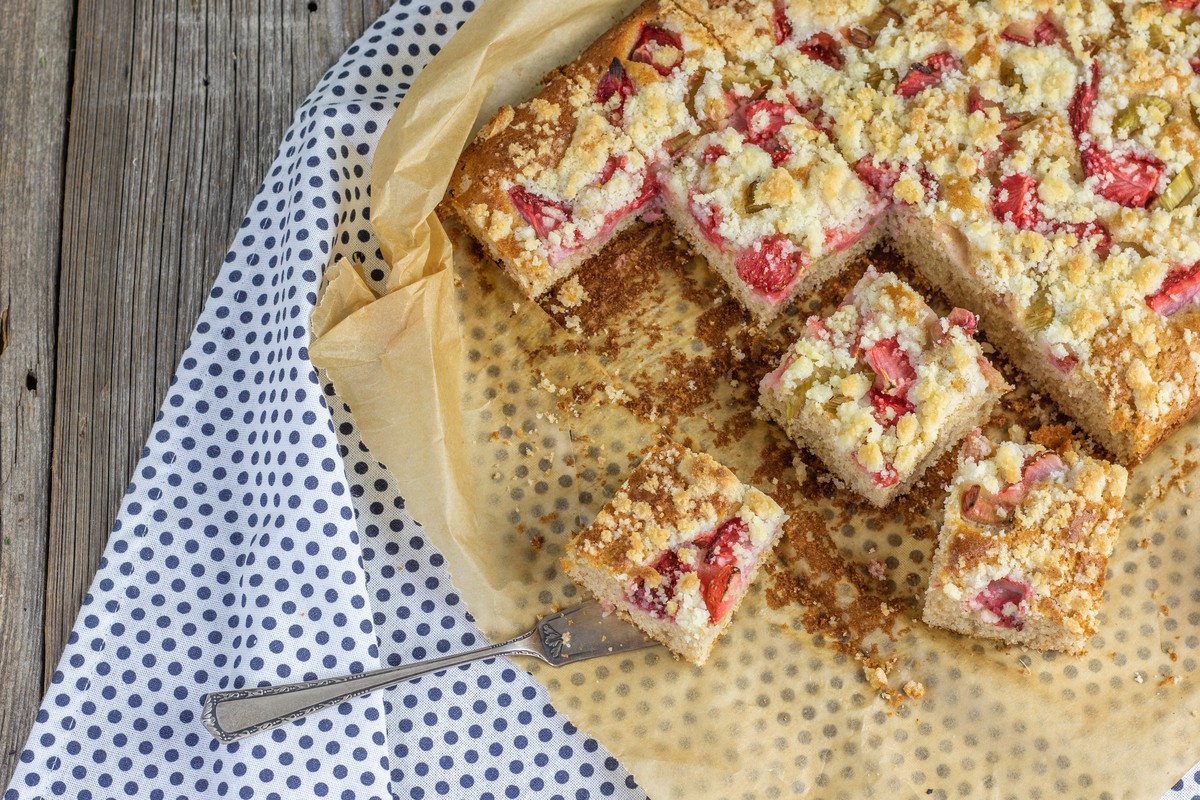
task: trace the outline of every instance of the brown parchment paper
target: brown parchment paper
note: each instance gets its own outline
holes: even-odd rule
[[[374,455],[394,473],[410,511],[446,556],[456,584],[481,628],[493,639],[525,630],[536,616],[582,597],[557,566],[568,537],[595,514],[628,473],[635,454],[661,432],[711,453],[785,504],[793,516],[776,564],[758,579],[706,668],[697,669],[657,649],[560,668],[530,667],[557,707],[625,763],[652,797],[1158,797],[1199,755],[1200,555],[1195,528],[1192,453],[1200,427],[1191,423],[1133,472],[1126,529],[1113,555],[1099,633],[1083,658],[1005,649],[926,628],[918,619],[948,463],[934,470],[913,496],[882,513],[869,509],[804,463],[778,430],[753,416],[754,387],[804,315],[835,303],[853,274],[762,334],[752,331],[705,267],[679,252],[662,223],[628,233],[579,278],[588,298],[578,307],[527,301],[453,224],[443,227],[435,214],[455,160],[471,134],[501,104],[529,96],[542,75],[569,59],[634,4],[591,1],[551,4],[489,1],[420,75],[387,129],[374,158],[372,219],[390,269],[379,283],[344,259],[331,266],[313,322],[312,360],[332,381]],[[1052,439],[1065,430],[1039,399],[1016,391],[992,426]]]

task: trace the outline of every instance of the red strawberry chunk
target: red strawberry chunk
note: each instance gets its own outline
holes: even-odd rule
[[[719,228],[723,220],[723,215],[719,206],[714,203],[697,200],[694,193],[689,197],[689,209],[692,215],[706,240],[720,251],[724,250],[726,239],[719,233]]]
[[[967,336],[972,336],[977,328],[977,317],[971,311],[958,307],[954,307],[946,319],[949,325],[961,328]]]
[[[801,117],[798,110],[789,104],[763,99],[759,99],[748,104],[736,114],[732,122],[734,129],[742,133],[747,142],[758,146],[770,155],[774,166],[781,164],[791,153],[791,149],[780,134],[782,127]]]
[[[822,341],[827,341],[831,338],[831,334],[826,324],[820,317],[814,316],[810,316],[806,321],[806,327],[813,336]],[[792,355],[791,350],[788,355]]]
[[[781,234],[774,234],[764,238],[738,255],[735,261],[738,276],[753,288],[765,294],[770,295],[783,291],[791,284],[802,267],[807,265],[807,260],[803,253],[797,249],[790,239]]]
[[[538,238],[544,240],[548,234],[556,230],[563,224],[572,218],[571,207],[564,202],[552,200],[532,192],[520,186],[514,186],[508,192],[510,199],[520,214],[533,228]]]
[[[651,567],[660,577],[656,585],[642,577],[636,578],[627,590],[627,596],[631,603],[658,618],[668,618],[667,606],[674,596],[679,579],[684,575],[693,571],[689,565],[682,562],[675,551],[667,550]]]
[[[1014,173],[1000,179],[993,191],[993,214],[1002,221],[1010,221],[1020,229],[1030,230],[1038,226],[1042,219],[1038,207],[1037,182],[1034,177],[1020,173]]]
[[[1164,0],[1164,7],[1169,10],[1193,10],[1200,4],[1200,0]]]
[[[1092,61],[1088,80],[1079,84],[1075,91],[1068,107],[1070,124],[1075,137],[1079,138],[1089,129],[1091,119],[1097,100],[1100,78],[1099,61]]]
[[[1190,266],[1176,266],[1169,271],[1158,291],[1154,294],[1146,297],[1146,301],[1152,310],[1164,316],[1169,316],[1192,302],[1200,293],[1200,261]]]
[[[899,178],[900,170],[888,163],[876,163],[869,155],[855,163],[854,168],[857,175],[886,199],[890,200],[893,196],[893,189],[896,182]]]
[[[1066,355],[1062,356],[1057,355],[1052,351],[1048,353],[1048,357],[1052,365],[1061,373],[1066,374],[1072,371],[1078,365],[1078,359],[1068,349]]]
[[[597,84],[595,95],[597,102],[606,106],[615,120],[619,121],[622,117],[625,100],[634,93],[634,87],[632,82],[619,59],[614,58],[611,63],[609,69]],[[617,98],[610,106],[609,102],[613,97]]]
[[[868,392],[873,409],[873,415],[884,429],[888,429],[896,425],[899,419],[905,414],[910,413],[915,409],[915,405],[903,397],[887,393],[874,387]]]
[[[1193,56],[1188,59],[1189,65],[1194,73],[1200,76],[1200,56]]]
[[[709,611],[711,622],[715,624],[722,619],[738,599],[745,579],[745,573],[739,565],[735,548],[749,548],[747,524],[738,516],[727,521],[720,526],[707,544],[703,544],[699,538],[693,543],[706,548],[701,555],[697,575],[699,579],[701,595]]]
[[[899,481],[899,474],[892,465],[888,465],[881,470],[870,474],[872,482],[876,487],[883,488],[887,488],[896,485]]]
[[[841,70],[845,64],[845,59],[842,53],[840,46],[836,40],[830,33],[822,31],[816,33],[804,42],[799,45],[799,51],[810,59],[818,61],[836,70]]]
[[[781,44],[791,37],[793,29],[785,7],[785,0],[774,0],[772,21],[775,44]]]
[[[1057,233],[1073,233],[1080,243],[1096,238],[1095,251],[1100,260],[1108,257],[1112,245],[1112,235],[1101,222],[1094,220],[1087,222],[1071,223],[1055,221],[1050,226],[1051,231]]]
[[[1135,208],[1144,208],[1155,198],[1155,188],[1165,168],[1165,164],[1156,158],[1132,153],[1107,153],[1095,145],[1090,145],[1081,152],[1084,172],[1088,176],[1098,176],[1094,189],[1098,195],[1126,207]]]
[[[679,35],[656,25],[647,24],[643,26],[637,41],[629,56],[630,60],[651,65],[662,77],[669,74],[682,63],[684,56],[683,46]],[[662,63],[661,58],[656,58],[658,51],[665,48],[673,48],[670,63]]]
[[[927,88],[939,84],[946,72],[959,68],[960,64],[959,59],[949,52],[941,52],[931,56],[922,63],[913,63],[908,73],[899,82],[895,88],[895,93],[901,97],[910,98]]]
[[[999,627],[1021,630],[1023,624],[1023,617],[1027,612],[1028,600],[1033,594],[1032,588],[1029,584],[1009,578],[1000,578],[994,580],[970,602],[976,611],[988,611],[996,617],[994,624]]]

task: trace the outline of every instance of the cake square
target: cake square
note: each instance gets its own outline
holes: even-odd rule
[[[887,205],[843,158],[825,133],[804,114],[812,110],[796,105],[794,96],[777,82],[731,98],[737,103],[726,127],[695,139],[679,156],[662,178],[664,211],[692,246],[727,283],[732,293],[762,325],[768,324],[793,297],[810,292],[875,243],[878,236],[877,222]]]
[[[1096,614],[1101,602],[1107,567],[1121,520],[1127,477],[1125,468],[1083,455],[1071,447],[1060,454],[1039,445],[1005,442],[995,446],[976,431],[965,442],[946,503],[923,612],[925,623],[957,632],[1037,649],[1082,653],[1095,630]]]
[[[567,573],[606,605],[683,658],[699,666],[706,661],[715,642],[727,628],[764,558],[778,540],[787,516],[776,502],[755,488],[742,484],[732,472],[709,456],[665,440],[648,450],[637,468],[590,525],[580,531],[568,547],[563,566]]]
[[[973,336],[975,317],[968,310],[956,309],[941,319],[910,286],[891,273],[879,273],[871,266],[834,313],[827,318],[810,317],[800,338],[786,353],[777,369],[763,378],[760,387],[760,404],[794,441],[821,459],[832,473],[879,508],[909,489],[927,468],[972,429],[987,421],[996,400],[1010,388],[988,361]]]

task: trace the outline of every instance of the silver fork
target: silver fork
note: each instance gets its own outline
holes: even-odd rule
[[[505,655],[533,656],[555,667],[599,656],[640,649],[658,644],[632,625],[613,615],[605,614],[597,602],[591,601],[542,618],[531,631],[501,643],[453,655],[370,672],[283,685],[212,692],[205,699],[201,719],[205,727],[221,742],[228,743],[271,729],[376,690],[386,688],[414,678],[478,660]]]

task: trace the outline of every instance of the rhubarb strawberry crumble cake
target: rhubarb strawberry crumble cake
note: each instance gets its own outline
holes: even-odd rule
[[[652,448],[592,524],[580,531],[570,544],[563,564],[568,574],[608,606],[685,659],[702,666],[714,644],[728,626],[762,560],[779,538],[786,515],[770,497],[741,483],[731,471],[706,455],[694,452],[666,440]]]
[[[586,263],[620,230],[663,213],[761,325],[828,278],[882,236],[953,302],[978,314],[981,328],[1005,355],[1120,461],[1136,463],[1200,407],[1200,228],[1196,210],[1200,132],[1200,4],[1187,0],[1115,4],[1094,0],[923,0],[824,2],[817,0],[649,0],[550,78],[541,93],[521,105],[501,109],[463,154],[450,184],[449,202],[473,234],[532,298]]]
[[[1081,653],[1094,632],[1109,559],[1120,523],[1127,476],[1125,469],[1069,449],[1060,454],[1037,445],[1006,442],[994,445],[976,431],[964,445],[946,504],[923,613],[925,622],[957,632],[1035,648]]]
[[[832,315],[826,318],[810,317],[799,340],[788,350],[778,368],[763,379],[760,389],[762,405],[795,442],[820,457],[831,472],[878,507],[907,490],[940,456],[991,415],[994,402],[1009,388],[972,338],[976,317],[960,307],[941,319],[912,288],[892,274],[881,274],[870,268]]]

